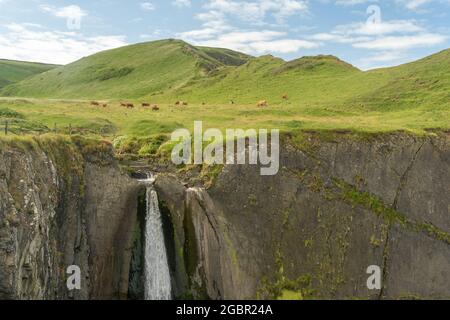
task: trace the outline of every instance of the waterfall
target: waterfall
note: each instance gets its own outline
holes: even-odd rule
[[[153,176],[149,175],[148,179],[141,181],[146,184],[147,188],[146,193],[146,202],[147,208],[146,215],[144,256],[145,256],[144,266],[145,290],[145,300],[172,300],[171,287],[171,281],[166,248],[164,238],[162,219],[159,207],[158,198],[157,194],[153,186],[154,180]]]

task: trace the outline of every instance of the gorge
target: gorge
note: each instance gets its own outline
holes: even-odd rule
[[[292,293],[303,299],[359,299],[450,298],[448,275],[450,271],[450,223],[448,219],[450,207],[450,137],[447,131],[421,136],[400,132],[373,134],[303,132],[300,136],[283,135],[280,153],[280,172],[274,176],[261,176],[258,167],[247,165],[226,165],[205,170],[194,166],[181,170],[162,161],[147,164],[156,175],[154,183],[116,159],[110,144],[77,137],[42,136],[33,138],[0,141],[0,299],[143,299],[147,298],[202,299],[275,299]],[[78,265],[82,272],[82,290],[67,291],[65,269],[71,265]],[[372,265],[381,266],[383,290],[368,290],[366,268]],[[147,271],[156,272],[160,280],[156,284],[158,295],[154,296],[142,287]],[[152,223],[153,227],[145,228],[146,223]]]

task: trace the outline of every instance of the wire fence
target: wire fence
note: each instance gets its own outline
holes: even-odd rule
[[[73,126],[70,122],[69,124],[59,125],[55,123],[51,126],[46,126],[42,125],[38,126],[31,126],[24,122],[17,121],[14,119],[0,119],[0,135],[8,136],[9,135],[21,136],[22,135],[39,135],[47,133],[61,134],[66,135],[93,135],[108,136],[116,134],[108,128],[102,127],[93,128],[79,127]]]
[[[30,128],[25,125],[23,125],[19,122],[8,120],[4,120],[0,122],[0,133],[6,136],[10,135],[14,135],[18,136],[22,135],[33,134],[38,135],[46,133],[65,134],[71,135],[76,133],[78,134],[82,133],[73,128],[72,123],[67,126],[58,126],[55,122],[52,129],[47,127],[35,128]],[[102,133],[103,129],[98,132]]]

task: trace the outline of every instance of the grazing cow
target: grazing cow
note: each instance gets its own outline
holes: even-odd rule
[[[184,106],[188,106],[188,103],[186,102],[182,102],[183,107]]]
[[[148,103],[144,103],[146,102],[142,103],[142,107],[150,107],[150,104]]]
[[[127,103],[126,107],[128,108],[126,109],[134,109],[134,104],[130,103]]]
[[[123,102],[121,102],[120,105],[122,107],[127,107],[127,104]]]
[[[108,104],[102,104],[103,108],[107,108],[108,106]]]
[[[100,103],[95,101],[92,101],[91,104],[93,106],[100,106]]]
[[[284,94],[282,98],[284,99],[282,100],[289,100],[289,96],[286,94],[285,95]]]
[[[268,106],[268,102],[265,100],[261,100],[263,101],[259,101],[257,105],[259,107],[266,107]]]
[[[234,100],[230,100],[230,104],[233,105],[235,104]]]
[[[178,106],[182,103],[179,101],[178,101],[174,104],[177,106]]]
[[[152,110],[155,111],[159,111],[160,110],[159,106],[155,104],[155,105],[152,106]]]

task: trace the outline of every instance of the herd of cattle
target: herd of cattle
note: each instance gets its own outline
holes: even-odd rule
[[[142,102],[141,105],[144,108],[150,108],[154,111],[159,111],[160,107],[156,104],[151,104],[146,102]],[[109,104],[95,101],[91,101],[91,105],[95,107],[100,107],[107,108]],[[120,106],[129,109],[134,109],[135,107],[136,106],[132,103],[128,102],[120,102]],[[269,105],[267,100],[262,100],[257,103],[258,108],[259,107],[268,107]],[[177,106],[188,106],[188,103],[184,101],[178,101],[174,103]],[[286,94],[282,96],[282,99],[287,101],[289,98],[287,94]],[[230,104],[234,104],[234,100],[230,100]],[[202,105],[203,105],[207,104],[203,102]]]
[[[148,107],[152,109],[154,111],[159,111],[160,109],[158,105],[156,104],[151,104],[144,102],[140,105],[143,107]],[[129,109],[134,109],[135,107],[136,106],[132,103],[126,102],[120,102],[120,106]],[[108,108],[108,104],[104,103],[101,103],[96,101],[92,101],[91,104],[91,106],[98,107]]]

